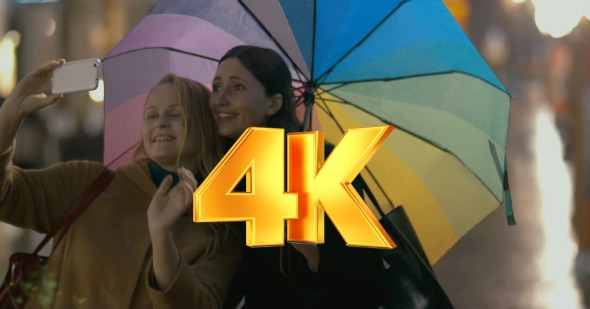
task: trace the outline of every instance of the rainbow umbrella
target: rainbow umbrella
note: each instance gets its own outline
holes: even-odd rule
[[[304,127],[324,131],[328,142],[337,143],[345,129],[393,124],[396,128],[362,173],[382,209],[403,205],[431,263],[435,263],[453,245],[474,226],[502,203],[505,195],[505,152],[510,103],[509,95],[440,0],[375,1],[353,0],[162,0],[149,13],[104,59],[105,93],[105,163],[115,166],[127,161],[141,135],[141,113],[147,92],[164,74],[171,72],[210,84],[220,57],[233,46],[247,44],[272,48],[282,55],[292,70],[294,87],[303,107],[307,105]]]

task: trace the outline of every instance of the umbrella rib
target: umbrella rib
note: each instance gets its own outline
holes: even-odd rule
[[[329,117],[335,120],[333,115],[326,102],[327,101],[322,98],[320,98],[320,100],[322,104],[318,103],[314,104],[316,105],[322,109],[325,112],[329,115]]]
[[[327,114],[329,114],[329,110],[325,107],[320,105],[321,104],[317,104],[315,105]]]
[[[338,65],[355,50],[360,46],[382,25],[400,8],[410,0],[405,0],[400,2],[398,6],[397,6],[389,13],[372,29],[355,45],[338,60],[329,68],[317,78],[318,83],[321,80],[325,80],[328,76],[335,68]]]
[[[326,90],[327,92],[352,84],[367,82],[377,82],[379,81],[386,82],[405,79],[424,77],[431,76],[450,74],[454,73],[466,75],[480,80],[501,91],[507,94],[512,98],[510,94],[506,92],[506,90],[501,88],[487,80],[486,80],[481,77],[474,74],[456,70],[450,70],[448,71],[436,72],[396,77],[386,78],[381,78],[358,80],[333,82],[323,83],[323,85],[337,85],[332,88]]]
[[[318,98],[323,102],[325,107],[328,112],[329,117],[333,119],[336,124],[341,132],[342,133],[344,134],[344,130],[338,121],[337,121],[329,107],[327,103],[327,100],[321,97]]]
[[[242,6],[244,9],[254,20],[275,44],[276,47],[281,50],[281,51],[288,59],[292,65],[296,70],[297,71],[301,71],[301,70],[294,61],[291,57],[282,46],[270,32],[248,7],[244,4],[243,0],[238,0],[238,1]]]
[[[375,175],[373,173],[369,168],[370,167],[366,166],[364,168],[373,180],[377,187],[383,194],[391,207],[393,210],[395,207],[395,206],[393,202],[385,192],[384,188],[383,188],[377,180]],[[382,211],[384,211],[383,210],[379,204],[377,204],[374,206]],[[368,184],[367,187],[368,189]]]
[[[301,95],[294,97],[294,102],[293,100],[295,107],[297,107],[302,104],[303,104],[303,99],[302,101],[303,96]]]
[[[321,88],[317,88],[316,90],[316,94],[319,96],[320,96],[325,93],[327,92]]]
[[[298,76],[299,78],[300,79],[296,78],[292,78],[292,81],[301,83],[305,83],[306,81],[306,79],[305,78],[301,78],[301,76]],[[298,72],[296,69],[296,73]]]
[[[331,88],[327,89],[321,88],[325,91],[323,92],[328,92],[329,94],[329,92],[337,89],[352,83],[354,82],[348,82],[341,84],[339,83],[335,86]],[[330,83],[325,83],[327,84],[322,84],[325,85],[330,85]]]
[[[197,57],[212,61],[219,62],[219,59],[217,59],[210,57],[202,55],[189,52],[175,48],[162,46],[152,46],[150,47],[146,47],[138,49],[130,50],[113,56],[107,57],[103,59],[103,62],[112,58],[131,53],[141,50],[152,49],[165,49],[180,53]]]
[[[349,104],[349,103],[344,101],[331,99],[324,99],[327,101],[337,103],[345,104]]]
[[[295,70],[295,72],[297,76],[297,78],[292,78],[292,82],[293,81],[304,83],[304,78],[302,78],[302,76],[299,70]]]
[[[300,100],[303,98],[303,94],[305,89],[304,86],[300,86],[298,87],[293,87],[293,92],[299,92],[300,94],[294,97],[295,106],[298,106],[303,103],[303,100]]]
[[[352,106],[367,114],[371,115],[379,120],[384,123],[392,125],[397,129],[399,129],[409,134],[430,144],[442,150],[452,154],[450,151],[441,145],[438,144],[428,139],[410,131],[396,124],[391,123],[389,120],[384,119],[377,115],[357,105],[353,104],[342,98],[337,95],[330,93],[330,95],[335,97],[343,102],[343,104],[347,104]]]
[[[304,89],[305,91],[305,87],[303,86],[298,86],[300,87],[295,87],[292,89],[297,90],[298,90],[302,92],[303,92]]]
[[[136,143],[135,143],[130,147],[128,148],[119,155],[112,160],[111,161],[107,166],[108,167],[109,167],[115,162],[128,152],[130,150],[136,147],[140,143],[138,142]]]
[[[331,88],[330,90],[325,90],[321,88],[318,88],[318,92],[320,92],[316,95],[322,98],[321,99],[325,102],[332,102],[345,104],[349,104],[348,102],[344,101],[339,98],[338,99],[326,98],[322,97],[322,95],[327,93],[328,94],[332,96],[332,95],[330,92]]]
[[[364,169],[366,169],[368,173],[378,188],[382,193],[385,197],[392,208],[394,208],[395,207],[393,202],[389,197],[382,186],[379,183],[374,175],[368,167],[369,166],[365,166]],[[329,108],[328,104],[327,104],[326,100],[320,97],[320,99],[324,104],[327,111],[327,113],[337,126],[341,132],[343,135],[344,133],[344,129],[334,116]],[[378,205],[374,206],[379,208],[382,206]]]

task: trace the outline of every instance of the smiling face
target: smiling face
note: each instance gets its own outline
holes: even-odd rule
[[[253,74],[236,58],[229,58],[220,63],[212,83],[212,93],[209,102],[209,106],[217,123],[220,135],[236,139],[250,126],[265,126],[266,119],[278,111],[282,103],[282,97],[279,93],[272,96],[267,96],[265,88],[263,84],[255,78]]]
[[[185,128],[185,120],[184,109],[181,105],[173,85],[169,83],[159,85],[152,89],[147,99],[144,111],[143,126],[143,142],[147,156],[164,168],[171,171],[176,171],[176,163],[182,150],[182,158],[196,154],[196,142],[192,139],[186,139]]]

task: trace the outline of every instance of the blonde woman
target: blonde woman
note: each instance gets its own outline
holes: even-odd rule
[[[224,224],[194,224],[191,214],[192,193],[199,183],[196,179],[203,179],[221,157],[221,143],[215,131],[215,123],[207,107],[210,92],[197,82],[168,74],[150,92],[144,109],[143,136],[137,149],[134,162],[117,169],[113,180],[72,225],[55,248],[43,274],[27,303],[25,308],[218,308],[223,302],[229,281],[240,258],[240,244]],[[24,170],[10,164],[16,144],[14,138],[24,118],[29,114],[59,100],[59,95],[46,96],[41,92],[50,80],[53,70],[66,62],[62,59],[46,62],[22,79],[0,108],[0,220],[43,233],[48,232],[72,203],[104,169],[103,164],[86,161],[60,163],[42,170]]]

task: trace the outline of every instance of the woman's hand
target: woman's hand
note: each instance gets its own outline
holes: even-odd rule
[[[171,175],[166,176],[152,199],[147,211],[149,231],[152,243],[153,265],[153,273],[155,281],[155,288],[162,290],[168,289],[173,282],[180,263],[180,254],[176,246],[172,237],[171,228],[176,221],[187,211],[192,203],[192,193],[196,190],[197,182],[191,172],[183,168],[177,169],[180,177],[180,182],[171,189],[172,179]]]
[[[169,175],[164,179],[154,196],[148,208],[148,223],[150,231],[157,233],[169,231],[175,222],[185,213],[189,210],[192,203],[192,195],[197,187],[197,182],[192,173],[184,168],[179,168],[178,173],[180,177],[180,181],[177,185],[170,189],[172,182],[172,177]]]
[[[56,102],[63,96],[61,94],[48,96],[43,92],[48,89],[54,69],[59,66],[65,63],[65,60],[61,59],[46,62],[25,76],[16,86],[12,92],[6,99],[0,108],[0,153],[6,151],[13,141],[19,128],[26,116],[39,109]]]
[[[53,73],[53,70],[65,63],[65,59],[60,59],[46,62],[29,73],[18,83],[13,91],[7,99],[10,103],[15,104],[19,115],[26,116],[35,111],[58,101],[63,96],[60,94],[46,95],[44,92],[48,91]]]

